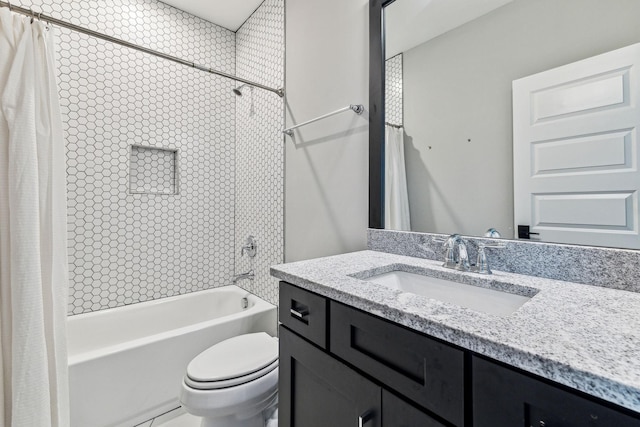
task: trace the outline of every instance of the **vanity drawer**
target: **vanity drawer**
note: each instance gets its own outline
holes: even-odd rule
[[[341,358],[422,407],[458,426],[464,426],[464,355],[462,351],[435,340],[342,304],[330,301],[330,352]]]
[[[294,286],[281,280],[280,288],[279,321],[288,328],[310,341],[323,348],[326,348],[327,340],[327,300],[323,297],[313,293]]]

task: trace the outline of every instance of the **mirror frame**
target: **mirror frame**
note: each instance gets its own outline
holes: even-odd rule
[[[370,0],[369,5],[369,228],[378,229],[384,229],[384,201],[385,175],[384,124],[385,110],[384,105],[385,95],[385,48],[384,19],[383,8],[396,0]]]

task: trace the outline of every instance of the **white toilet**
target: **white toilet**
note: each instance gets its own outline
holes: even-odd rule
[[[201,427],[264,427],[266,417],[274,410],[277,403],[278,375],[278,340],[263,332],[241,335],[225,340],[211,347],[198,355],[189,363],[180,394],[180,401],[186,412],[203,418]]]

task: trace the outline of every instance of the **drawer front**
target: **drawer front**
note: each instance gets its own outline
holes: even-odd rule
[[[458,426],[464,425],[464,352],[371,315],[331,301],[330,340],[330,351],[336,355],[422,407]]]
[[[555,386],[543,381],[478,357],[474,356],[472,360],[473,408],[474,427],[548,426],[579,427],[640,427],[640,420],[637,415],[633,416],[614,409],[560,387]]]
[[[326,348],[327,340],[327,300],[323,297],[281,281],[280,289],[279,319],[282,324],[310,341],[323,348]]]

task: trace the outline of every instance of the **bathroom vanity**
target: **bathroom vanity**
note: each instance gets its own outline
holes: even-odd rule
[[[280,279],[280,424],[285,427],[346,426],[423,426],[526,427],[640,426],[640,297],[637,293],[502,272],[487,276],[444,269],[441,262],[374,251],[364,251],[272,267],[272,275]],[[508,314],[487,313],[483,307],[473,309],[421,295],[375,281],[377,277],[393,271],[446,280],[523,297],[525,301]]]

